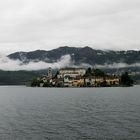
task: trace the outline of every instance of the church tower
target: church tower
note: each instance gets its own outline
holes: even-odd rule
[[[50,66],[48,69],[48,77],[51,78],[52,78],[52,68]]]

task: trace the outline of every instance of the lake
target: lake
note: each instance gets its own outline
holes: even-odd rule
[[[98,88],[35,88],[20,86],[1,86],[0,89],[0,140],[139,140],[140,138],[140,86],[128,87]]]

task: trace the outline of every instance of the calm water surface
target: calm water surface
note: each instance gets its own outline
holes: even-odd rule
[[[95,140],[140,140],[140,86],[138,86],[127,88],[82,88],[78,89],[72,88],[73,89],[67,88],[41,88],[19,87],[11,87],[5,86],[0,88],[0,140]]]

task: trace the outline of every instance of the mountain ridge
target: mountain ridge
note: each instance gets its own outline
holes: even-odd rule
[[[80,65],[78,64],[84,63],[92,65],[100,65],[118,63],[125,63],[129,65],[129,64],[140,63],[140,50],[138,51],[134,50],[120,51],[108,50],[104,50],[92,49],[92,48],[87,46],[82,48],[83,47],[76,48],[78,47],[72,47],[65,46],[61,47],[47,51],[45,50],[38,50],[27,52],[16,52],[8,55],[9,58],[13,60],[19,60],[23,62],[24,63],[28,63],[31,61],[37,62],[41,61],[49,63],[57,62],[62,56],[66,55],[70,55],[72,60],[75,65]]]

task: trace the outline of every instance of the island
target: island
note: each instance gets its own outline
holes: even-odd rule
[[[54,76],[52,70],[52,69],[50,66],[48,69],[47,75],[43,75],[32,80],[31,85],[33,87],[109,87],[128,86],[133,86],[133,81],[129,75],[128,72],[123,73],[120,75],[109,75],[107,74],[103,71],[99,69],[86,68],[88,69],[82,68],[68,67],[59,69],[55,74]]]

